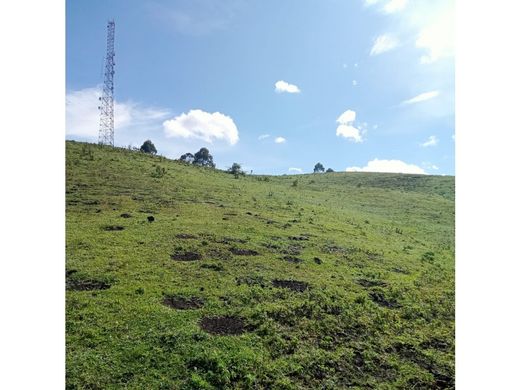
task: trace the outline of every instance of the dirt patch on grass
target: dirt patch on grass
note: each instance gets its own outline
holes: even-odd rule
[[[178,233],[175,237],[179,239],[195,239],[198,237],[196,236],[191,234],[181,233],[179,235]]]
[[[155,221],[155,220],[154,216],[148,216],[147,219],[149,223],[150,221],[150,223]]]
[[[316,257],[313,258],[315,259],[313,259],[316,264],[320,265],[322,264],[322,260],[320,258]]]
[[[111,284],[105,281],[101,280],[91,279],[71,278],[67,278],[66,283],[66,290],[79,291],[105,290],[110,288]]]
[[[302,247],[299,245],[291,245],[284,249],[280,251],[280,252],[287,255],[291,255],[296,256],[301,254]]]
[[[245,256],[256,256],[260,254],[257,251],[248,249],[235,248],[231,248],[230,250],[234,255]]]
[[[303,259],[293,256],[284,256],[283,259],[284,260],[288,262],[295,263],[302,263],[303,261]]]
[[[209,263],[211,264],[203,264],[202,263],[201,268],[213,270],[219,272],[224,270],[224,267],[220,264],[213,264]]]
[[[302,281],[292,280],[280,280],[276,279],[272,281],[273,286],[276,287],[281,288],[285,288],[289,289],[293,291],[301,292],[305,291],[309,287],[308,283]]]
[[[236,278],[236,284],[239,286],[243,284],[245,284],[248,286],[252,286],[256,285],[261,287],[264,288],[267,286],[267,281],[261,276],[246,276],[244,277],[240,277]]]
[[[186,251],[188,252],[177,252],[171,255],[172,260],[183,261],[196,261],[202,259],[202,255],[196,252],[192,252]]]
[[[164,296],[162,303],[167,306],[171,308],[182,310],[191,309],[196,309],[200,308],[204,305],[204,301],[201,298],[192,296],[191,297],[175,296]]]
[[[124,226],[112,225],[110,226],[105,226],[103,229],[106,231],[120,231],[124,230]]]
[[[289,236],[288,238],[289,240],[300,241],[308,241],[309,239],[309,237],[302,235],[298,236]]]
[[[131,214],[127,213],[123,213],[119,216],[122,218],[131,218],[132,216]]]
[[[384,294],[378,291],[373,291],[369,293],[369,295],[372,301],[381,306],[389,308],[398,308],[402,306],[395,300],[391,298],[387,298]]]
[[[386,282],[378,280],[368,279],[359,279],[358,278],[357,283],[364,287],[368,287],[366,288],[373,287],[386,287],[388,284]]]
[[[245,324],[243,318],[234,316],[223,316],[221,317],[203,317],[199,324],[202,329],[207,332],[212,334],[219,335],[237,335],[242,334],[245,330]]]

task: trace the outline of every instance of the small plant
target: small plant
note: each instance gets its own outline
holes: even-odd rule
[[[94,160],[94,156],[91,147],[85,144],[86,145],[83,145],[80,153],[81,157],[86,160],[92,161]]]
[[[298,180],[297,179],[292,182],[292,187],[297,187],[298,185]]]
[[[244,176],[245,174],[245,173],[242,169],[240,164],[236,163],[233,163],[231,167],[227,170],[227,172],[234,175],[235,179],[237,179],[241,176]]]
[[[434,261],[435,254],[433,252],[429,251],[423,254],[421,260],[431,263]]]
[[[162,167],[158,165],[155,166],[155,171],[151,173],[151,177],[155,178],[159,178],[163,177],[166,173],[166,168]]]

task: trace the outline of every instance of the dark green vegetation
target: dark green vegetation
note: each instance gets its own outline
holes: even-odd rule
[[[131,151],[67,141],[67,202],[66,271],[67,389],[223,389],[227,388],[312,389],[412,389],[454,388],[454,177],[356,173],[337,173],[290,176],[241,176],[238,180],[228,173]]]

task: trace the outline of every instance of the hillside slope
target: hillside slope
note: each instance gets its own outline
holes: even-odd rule
[[[237,179],[224,172],[185,165],[164,158],[90,144],[66,142],[66,156],[67,388],[198,389],[245,388],[293,389],[386,388],[454,388],[454,177],[360,173],[337,173],[290,176],[248,176]]]

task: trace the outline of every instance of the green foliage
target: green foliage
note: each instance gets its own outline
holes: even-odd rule
[[[242,169],[240,164],[238,163],[233,163],[231,167],[227,170],[228,173],[233,174],[236,179],[237,179],[241,176],[244,176],[245,174],[245,173]]]
[[[158,165],[157,165],[156,164],[155,169],[151,174],[151,177],[156,178],[162,178],[166,173],[166,168]]]
[[[142,145],[140,148],[140,151],[144,153],[152,154],[153,155],[157,154],[157,151],[154,144],[150,140],[146,140]]]
[[[208,149],[206,148],[201,148],[199,151],[194,154],[194,158],[192,163],[193,165],[197,165],[205,167],[215,168],[215,164],[214,164],[212,155],[210,154]]]
[[[325,171],[325,169],[323,165],[319,162],[314,166],[314,173],[321,173]]]
[[[340,172],[330,175],[300,175],[297,191],[291,187],[295,176],[245,176],[238,182],[226,172],[198,167],[127,150],[74,142],[66,142],[66,264],[68,286],[80,286],[87,281],[110,284],[110,288],[95,290],[66,290],[66,388],[191,389],[400,389],[454,388],[454,330],[455,313],[454,262],[454,177]],[[212,335],[199,325],[205,316],[241,316],[244,320],[244,333],[237,335]],[[165,296],[193,297],[203,302],[203,307],[177,310],[162,303]],[[309,287],[303,291],[273,286],[274,279],[306,282]],[[179,261],[171,258],[174,253],[200,253],[201,260]],[[254,251],[259,255],[235,255],[230,248]],[[159,168],[167,173],[159,180],[150,176]],[[121,226],[124,230],[104,230],[108,226]],[[95,158],[86,160],[90,149]],[[154,224],[146,221],[153,214]]]
[[[328,168],[326,171],[326,173],[331,173],[335,171],[331,168]]]

